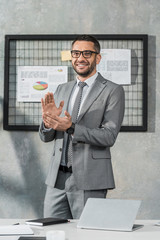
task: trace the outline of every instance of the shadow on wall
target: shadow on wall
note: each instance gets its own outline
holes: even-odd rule
[[[35,138],[35,133],[25,132],[20,132],[12,131],[9,132],[12,146],[12,152],[14,152],[16,156],[14,160],[12,156],[8,157],[11,149],[5,150],[9,152],[4,164],[6,164],[7,160],[8,172],[6,168],[0,177],[1,191],[1,200],[3,203],[1,207],[1,217],[13,218],[12,217],[18,218],[43,217],[43,206],[45,191],[45,177],[44,170],[41,166],[39,158],[39,148],[38,143],[35,142],[38,136]],[[0,129],[2,129],[3,118],[1,116],[0,121]],[[10,173],[12,170],[15,181],[14,182]],[[0,97],[0,104],[2,108],[3,101]],[[4,210],[2,206],[8,206]],[[13,207],[17,208],[13,212]],[[12,212],[15,216],[11,216]]]
[[[17,161],[19,161],[19,165],[23,173],[23,177],[25,184],[24,194],[26,194],[26,197],[29,204],[32,208],[34,212],[38,217],[42,216],[43,209],[43,205],[45,190],[45,184],[44,186],[45,178],[43,172],[43,170],[40,165],[40,163],[38,157],[39,156],[38,151],[38,147],[32,139],[33,133],[31,134],[28,132],[15,132],[11,134],[12,138],[12,142],[14,143],[14,148],[17,154]]]
[[[155,132],[155,122],[156,96],[156,36],[149,36],[148,39],[148,132]]]

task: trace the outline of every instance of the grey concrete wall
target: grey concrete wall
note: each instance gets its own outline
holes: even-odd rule
[[[116,184],[116,189],[109,192],[108,197],[132,199],[142,199],[142,205],[138,217],[142,219],[160,219],[160,110],[159,106],[160,102],[160,39],[160,0],[70,0],[0,0],[0,108],[0,218],[23,218],[42,217],[43,201],[45,190],[45,179],[49,162],[52,147],[52,143],[46,144],[41,142],[37,132],[14,132],[4,131],[2,126],[3,114],[3,97],[4,75],[4,38],[5,34],[71,34],[80,33],[103,34],[149,34],[149,105],[148,109],[149,115],[149,128],[148,132],[132,133],[120,133],[116,143],[112,150],[112,155]]]

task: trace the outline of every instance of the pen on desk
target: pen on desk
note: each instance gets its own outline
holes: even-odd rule
[[[14,223],[16,224],[12,224],[15,225],[19,225],[21,223]]]

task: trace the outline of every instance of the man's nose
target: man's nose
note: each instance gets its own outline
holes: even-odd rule
[[[78,59],[78,61],[85,60],[85,58],[84,58],[82,53],[81,53]]]

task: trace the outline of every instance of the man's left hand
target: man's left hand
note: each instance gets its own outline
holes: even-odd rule
[[[65,113],[65,117],[59,117],[59,116],[48,113],[44,113],[43,117],[43,121],[44,121],[46,127],[49,128],[53,128],[55,130],[62,131],[66,131],[70,126],[71,128],[72,122],[72,120],[70,115],[66,110]]]

